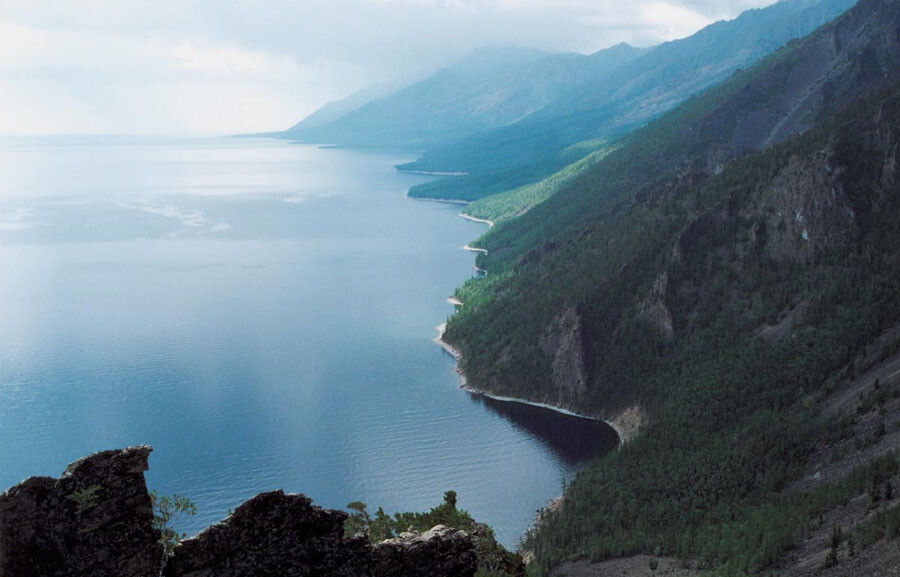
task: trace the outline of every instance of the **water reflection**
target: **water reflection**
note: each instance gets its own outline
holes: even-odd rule
[[[551,451],[569,468],[580,468],[592,460],[614,449],[618,443],[617,433],[604,422],[561,413],[546,408],[513,401],[498,400],[484,395],[470,395],[473,402],[484,406],[513,423],[516,428],[541,442],[547,449]]]

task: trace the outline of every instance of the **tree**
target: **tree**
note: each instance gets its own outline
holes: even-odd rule
[[[350,512],[344,524],[345,535],[352,538],[363,536],[366,537],[370,534],[371,519],[366,509],[366,504],[360,501],[354,501],[346,505]]]
[[[75,504],[76,509],[76,513],[79,517],[87,511],[97,506],[99,499],[98,493],[101,489],[101,485],[92,485],[87,487],[83,487],[74,491],[68,498]]]
[[[150,495],[154,511],[154,527],[161,532],[160,541],[165,547],[165,555],[171,554],[178,542],[186,537],[186,533],[180,533],[174,528],[179,519],[185,516],[195,516],[197,511],[195,504],[185,497],[175,494],[168,496],[160,496],[157,491],[153,490]]]
[[[392,518],[386,513],[382,507],[379,507],[370,525],[370,532],[369,536],[371,541],[378,542],[395,537]]]
[[[457,494],[454,490],[449,490],[444,493],[444,503],[453,509],[456,509],[457,499]]]

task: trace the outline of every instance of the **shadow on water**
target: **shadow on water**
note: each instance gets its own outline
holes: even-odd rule
[[[618,444],[618,436],[614,429],[602,421],[565,414],[546,408],[519,402],[498,400],[482,395],[472,394],[472,401],[482,405],[511,422],[517,429],[524,432],[539,441],[551,451],[569,468],[578,469],[588,464],[592,460],[616,448]]]

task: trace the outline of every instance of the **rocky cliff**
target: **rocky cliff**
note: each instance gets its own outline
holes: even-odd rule
[[[476,569],[475,545],[467,533],[439,526],[421,535],[409,534],[373,546],[364,539],[346,539],[342,533],[346,513],[316,507],[308,497],[275,491],[260,494],[237,508],[229,517],[177,545],[171,558],[164,559],[159,533],[153,526],[153,508],[142,474],[148,467],[149,446],[97,453],[71,464],[59,479],[35,476],[0,494],[0,577],[154,577],[162,574],[168,577],[308,577],[317,576],[352,577],[472,577]]]
[[[141,446],[122,450],[97,453],[70,464],[60,478],[33,477],[0,494],[0,577],[74,577],[81,576],[104,577],[145,577],[158,574],[163,557],[158,531],[153,527],[153,509],[142,474],[147,468],[151,447]]]

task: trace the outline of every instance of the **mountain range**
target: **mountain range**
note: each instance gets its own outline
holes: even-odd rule
[[[482,49],[408,87],[358,107],[324,125],[306,120],[288,130],[283,136],[303,141],[352,147],[424,150],[422,157],[401,167],[405,170],[463,175],[415,186],[411,196],[471,200],[541,179],[671,108],[684,99],[727,78],[734,71],[750,65],[792,39],[803,36],[849,8],[854,0],[785,0],[767,8],[748,11],[732,21],[718,22],[687,38],[643,50],[622,44],[589,55],[551,54],[529,49]]]
[[[363,94],[368,100],[354,107],[352,100],[346,113],[322,123],[322,116],[331,113],[337,105],[331,105],[297,124],[285,133],[286,137],[312,142],[322,142],[344,146],[375,148],[422,149],[478,132],[514,123],[559,98],[571,87],[589,79],[595,70],[615,69],[641,53],[641,49],[620,45],[589,57],[571,53],[550,54],[539,50],[516,48],[488,48],[477,51],[421,81],[378,98]]]

